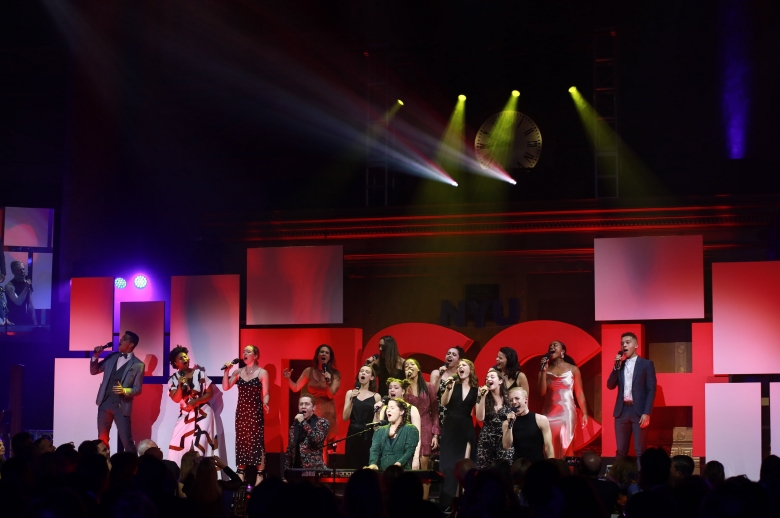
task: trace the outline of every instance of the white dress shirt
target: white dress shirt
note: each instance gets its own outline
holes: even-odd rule
[[[633,383],[633,377],[637,356],[635,355],[631,358],[626,360],[623,367],[624,373],[624,401],[633,401],[632,389]]]

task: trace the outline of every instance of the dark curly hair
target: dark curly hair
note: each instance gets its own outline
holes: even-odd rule
[[[177,367],[175,364],[175,360],[177,359],[178,355],[182,353],[189,354],[189,350],[185,347],[178,344],[174,349],[172,349],[168,356],[169,363],[175,370]]]

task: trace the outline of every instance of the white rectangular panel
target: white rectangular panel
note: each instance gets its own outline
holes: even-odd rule
[[[717,460],[723,464],[726,478],[744,474],[751,480],[758,481],[762,459],[761,442],[761,383],[706,383],[705,388],[706,452],[707,460]]]
[[[52,273],[53,253],[33,253],[33,290],[32,299],[35,309],[51,309],[52,277]]]
[[[771,454],[780,456],[780,383],[774,382],[770,384],[769,400],[770,406],[770,440]]]
[[[210,275],[208,276],[175,276],[171,278],[170,348],[181,345],[189,349],[192,366],[196,364],[205,368],[208,376],[219,376],[221,366],[226,362],[236,357],[239,350],[239,321],[240,275]]]

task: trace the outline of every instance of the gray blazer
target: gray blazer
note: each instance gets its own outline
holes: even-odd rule
[[[123,374],[121,381],[122,386],[126,388],[131,388],[130,394],[122,397],[120,403],[120,407],[123,415],[130,416],[132,412],[132,408],[133,398],[141,393],[142,389],[144,374],[144,363],[134,356],[128,360],[128,364]],[[110,376],[114,369],[120,356],[120,352],[113,352],[103,359],[96,361],[90,361],[90,374],[95,375],[102,373],[104,374],[95,403],[99,406],[103,401],[106,395],[106,391],[112,388],[108,387]]]

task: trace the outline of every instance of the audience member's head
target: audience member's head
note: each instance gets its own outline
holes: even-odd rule
[[[110,458],[111,469],[110,476],[110,487],[119,490],[131,486],[138,464],[138,458],[136,454],[132,452],[122,452],[114,454]]]
[[[676,455],[671,458],[670,477],[673,484],[675,484],[684,479],[686,479],[693,475],[695,467],[693,458],[687,455]]]
[[[522,489],[524,485],[526,474],[528,470],[531,465],[531,461],[526,458],[519,458],[514,461],[512,465],[512,478],[514,486],[518,489]]]
[[[614,464],[610,467],[607,477],[619,485],[620,487],[625,488],[637,482],[639,469],[636,457],[626,455],[615,460]]]
[[[46,453],[53,453],[56,449],[52,443],[49,437],[43,436],[35,440],[34,444],[36,448],[39,455]]]
[[[760,482],[767,482],[771,480],[780,480],[780,458],[776,455],[770,455],[763,459],[760,470]]]
[[[468,472],[476,468],[476,463],[472,459],[468,458],[464,458],[456,462],[453,470],[454,475],[459,484],[463,487],[465,487],[465,479]],[[449,474],[445,474],[445,476],[449,476]]]
[[[346,485],[342,502],[343,507],[343,511],[347,518],[379,517],[384,516],[383,502],[379,480],[379,476],[376,471],[368,469],[362,469],[354,472],[350,477]]]
[[[11,437],[11,451],[13,457],[20,457],[31,458],[35,456],[37,452],[31,435],[27,432],[20,432]]]
[[[677,505],[679,516],[687,517],[689,516],[693,517],[698,516],[699,509],[703,500],[710,491],[709,483],[702,477],[695,474],[690,476],[681,478],[676,481],[674,485],[674,495]]]
[[[641,455],[640,483],[644,489],[649,489],[657,486],[669,483],[671,464],[671,460],[666,451],[661,448],[650,448]]]
[[[71,443],[65,443],[67,444],[58,446],[54,454],[55,456],[57,474],[62,475],[75,473],[77,467],[82,457]]]
[[[84,455],[78,465],[76,473],[82,488],[89,493],[96,495],[98,497],[108,490],[109,484],[109,473],[108,462],[105,457],[97,453]]]
[[[602,461],[601,456],[591,450],[583,452],[581,460],[580,469],[582,475],[589,478],[597,478],[601,470],[601,465]]]
[[[98,454],[98,449],[97,445],[103,442],[99,439],[94,440],[86,440],[81,443],[78,447],[78,453],[82,455],[82,456]]]
[[[602,503],[591,482],[583,476],[576,475],[574,476],[567,476],[559,479],[556,485],[563,497],[563,506],[559,515],[560,518],[604,518],[609,516]]]
[[[150,448],[159,446],[151,439],[145,439],[140,441],[137,448],[137,452],[139,456],[144,455],[146,451]]]
[[[193,487],[192,495],[188,495],[188,497],[198,503],[207,504],[217,502],[221,497],[221,488],[218,482],[216,465],[213,457],[206,457],[201,460],[198,466]]]
[[[523,493],[531,506],[534,507],[547,504],[553,499],[554,495],[553,489],[557,481],[562,478],[561,472],[556,463],[546,460],[534,461],[526,473],[526,478]]]
[[[174,461],[168,460],[163,460],[164,464],[169,471],[177,482],[181,480],[180,474],[182,473],[178,465]]]
[[[714,489],[720,486],[725,480],[725,472],[724,467],[720,462],[712,460],[706,463],[702,471],[702,476],[709,484],[710,488]]]
[[[380,482],[382,487],[383,494],[388,498],[389,498],[391,488],[392,488],[394,483],[404,472],[403,467],[394,464],[390,466],[384,470],[381,476]]]
[[[469,491],[465,493],[460,503],[458,516],[465,518],[504,516],[515,516],[519,511],[519,504],[512,487],[500,472],[493,470],[487,470],[478,472]]]
[[[155,457],[158,460],[162,461],[164,456],[162,452],[159,447],[155,446],[154,446],[147,448],[143,455]]]
[[[387,502],[387,512],[388,516],[402,516],[409,508],[422,501],[423,495],[423,486],[416,474],[405,472],[400,475],[392,484]]]
[[[193,471],[194,463],[195,459],[199,457],[199,452],[192,450],[187,452],[183,455],[181,459],[181,463],[180,480],[184,481],[191,473],[194,475],[194,469]]]

